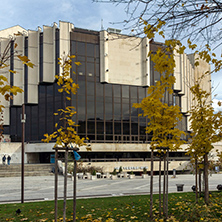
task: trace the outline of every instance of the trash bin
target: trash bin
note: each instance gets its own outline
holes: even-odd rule
[[[184,184],[176,184],[177,188],[177,191],[183,191],[183,188]]]

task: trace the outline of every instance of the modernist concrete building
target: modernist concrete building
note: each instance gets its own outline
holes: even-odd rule
[[[147,95],[147,88],[158,80],[160,76],[154,69],[153,64],[147,56],[150,50],[155,51],[160,44],[155,42],[150,43],[149,39],[122,35],[119,30],[113,29],[95,31],[77,28],[73,24],[66,22],[60,22],[59,25],[45,26],[36,30],[26,30],[19,26],[0,31],[0,49],[2,53],[11,36],[20,33],[14,40],[18,45],[17,52],[27,56],[35,65],[34,69],[25,67],[20,61],[13,57],[9,61],[10,68],[17,71],[16,75],[9,74],[7,70],[1,70],[8,78],[11,84],[21,87],[24,91],[9,102],[4,102],[5,107],[4,114],[4,132],[6,136],[0,147],[0,154],[11,154],[12,162],[20,162],[21,140],[21,104],[25,104],[26,121],[25,128],[25,159],[27,163],[41,163],[50,162],[50,157],[53,153],[53,143],[46,144],[41,141],[45,132],[51,133],[57,120],[53,114],[57,109],[62,107],[62,97],[55,82],[55,76],[60,70],[56,59],[64,54],[62,53],[76,55],[76,61],[82,62],[78,68],[73,63],[73,70],[77,73],[71,77],[80,85],[77,95],[72,97],[71,104],[76,107],[77,113],[75,120],[79,126],[77,130],[80,136],[89,138],[92,151],[87,151],[86,146],[80,149],[81,159],[89,164],[104,166],[106,170],[112,171],[114,167],[122,166],[124,170],[130,170],[140,171],[144,167],[149,167],[151,135],[144,133],[148,120],[144,117],[138,117],[140,110],[133,108],[132,105],[141,101]],[[192,99],[188,88],[200,74],[210,68],[208,64],[203,63],[198,69],[193,67],[194,57],[185,54],[181,55],[177,54],[176,59],[174,94],[167,96],[167,103],[180,105],[183,118],[178,127],[186,132],[189,132],[189,124],[187,112],[191,107]],[[181,151],[170,153],[170,169],[183,170],[189,158],[184,155],[185,144]],[[210,77],[204,83],[206,89],[211,90]]]

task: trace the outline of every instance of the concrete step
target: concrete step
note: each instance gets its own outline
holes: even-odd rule
[[[52,171],[53,164],[25,164],[24,167],[24,175],[27,176],[41,176],[54,175],[50,172]],[[21,175],[21,164],[14,164],[10,165],[0,165],[0,177],[20,177]]]

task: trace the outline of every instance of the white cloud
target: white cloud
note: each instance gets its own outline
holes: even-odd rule
[[[222,104],[222,100],[214,99],[213,100],[213,104],[212,105],[213,107],[215,112],[222,111],[222,106],[219,106],[218,104],[219,100]]]

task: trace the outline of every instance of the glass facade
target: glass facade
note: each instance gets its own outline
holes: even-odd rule
[[[76,56],[75,61],[81,62],[81,66],[76,66],[73,61],[72,68],[72,77],[79,86],[77,94],[72,96],[71,105],[76,108],[77,113],[73,120],[79,125],[77,129],[78,134],[82,137],[88,137],[91,142],[149,142],[151,139],[151,135],[147,135],[145,131],[147,124],[147,118],[137,116],[142,111],[132,107],[134,103],[140,102],[147,94],[147,89],[140,86],[121,85],[113,84],[104,84],[100,82],[99,32],[81,30],[75,29],[71,34],[71,54]],[[42,59],[43,45],[43,37],[44,33],[40,34],[40,80],[38,91],[38,105],[25,105],[26,112],[25,137],[27,142],[40,142],[44,137],[44,133],[53,133],[55,124],[58,120],[58,117],[52,114],[63,106],[62,98],[62,94],[57,91],[58,87],[56,83],[48,84],[42,82],[43,58]],[[11,136],[12,141],[21,141],[21,122],[20,117],[21,111],[21,107],[15,106],[11,106],[10,111],[10,125],[8,130]],[[166,94],[168,104],[176,104],[180,105],[180,98],[178,94],[170,95]],[[153,64],[151,64],[151,85],[160,77],[158,73],[154,71]],[[59,56],[59,30],[56,30],[56,42],[55,46],[56,58]],[[179,127],[185,129],[186,117],[184,117],[182,122]],[[28,68],[25,71],[25,83],[27,83],[28,73]],[[58,73],[59,68],[56,61],[56,73]],[[28,39],[26,39],[25,50],[27,54],[27,43]],[[28,89],[26,84],[25,90]]]

